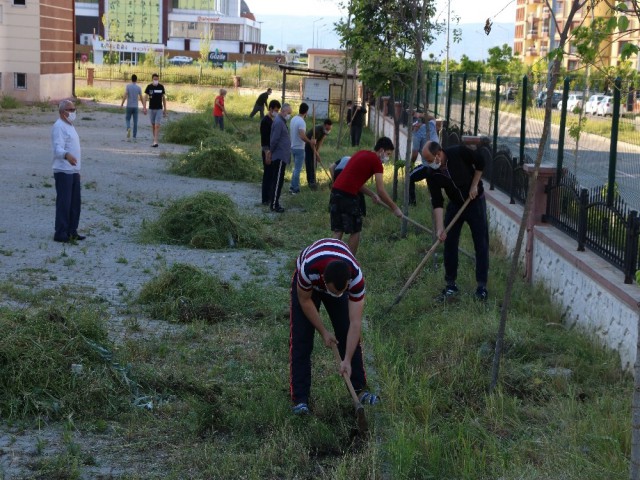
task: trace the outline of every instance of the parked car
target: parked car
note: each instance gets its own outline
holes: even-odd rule
[[[600,94],[596,94],[591,96],[585,105],[585,114],[590,114],[595,115],[597,110],[597,107],[600,102],[604,97],[605,96]]]
[[[573,113],[576,108],[582,108],[583,100],[583,94],[569,94],[567,101],[567,112]],[[562,110],[563,103],[561,99],[557,105],[557,110]]]
[[[613,115],[613,96],[604,96],[602,100],[598,104],[596,110],[596,115],[602,116]],[[620,114],[626,113],[626,109],[623,103],[621,101],[620,108]]]
[[[186,56],[176,56],[169,59],[168,63],[172,65],[188,65],[193,63],[193,58]]]
[[[539,107],[544,107],[546,103],[547,93],[546,91],[542,91],[537,95],[536,100],[536,105]],[[553,95],[551,105],[552,108],[557,108],[558,103],[562,98],[562,94],[559,92],[554,92]]]

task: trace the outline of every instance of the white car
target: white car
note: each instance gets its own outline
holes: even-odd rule
[[[596,111],[596,115],[602,116],[613,115],[613,96],[604,96],[602,100],[598,104]],[[620,108],[620,114],[627,112],[624,105],[621,101]]]
[[[582,108],[583,100],[583,94],[569,94],[567,101],[567,112],[573,113],[576,108]],[[558,110],[562,110],[563,101],[559,101],[557,107]]]
[[[597,94],[591,96],[585,105],[585,114],[590,114],[595,115],[597,110],[597,107],[600,102],[605,96],[603,95],[597,95]]]
[[[193,63],[193,59],[191,57],[185,56],[176,56],[169,59],[167,63],[174,65],[188,65]]]

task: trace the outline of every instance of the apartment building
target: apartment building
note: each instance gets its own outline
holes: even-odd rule
[[[198,56],[202,42],[208,42],[209,52],[236,53],[266,53],[266,45],[261,44],[261,22],[257,21],[244,0],[146,0],[142,1],[120,0],[87,0],[76,3],[77,18],[76,41],[81,45],[92,45],[94,63],[102,63],[106,53],[118,53],[121,61],[137,63],[140,55],[150,51],[180,55]]]
[[[560,39],[560,32],[564,28],[571,5],[571,0],[551,0],[551,10],[543,0],[517,0],[516,17],[514,41],[514,53],[520,55],[525,65],[532,65],[542,59],[553,49],[557,47]],[[631,28],[637,30],[631,35],[612,41],[608,40],[602,44],[601,61],[603,66],[616,66],[619,60],[619,53],[625,42],[639,42],[640,35],[637,31],[638,21],[631,16]],[[586,6],[575,15],[572,21],[571,30],[581,25],[589,25],[594,18],[605,17],[610,15],[606,2],[596,2],[593,11]],[[568,53],[563,59],[563,66],[569,71],[576,70],[582,67],[579,58],[572,54],[576,51],[576,47],[570,43],[565,49]],[[638,59],[635,57],[631,59],[634,68],[638,69]]]
[[[22,101],[57,100],[71,96],[73,92],[74,52],[74,14],[73,3],[67,0],[0,0],[0,94],[9,95]]]

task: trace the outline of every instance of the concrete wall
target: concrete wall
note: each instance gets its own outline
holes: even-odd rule
[[[615,350],[619,353],[622,368],[631,370],[635,361],[640,309],[640,288],[636,285],[625,285],[623,273],[590,251],[577,252],[577,242],[553,227],[539,223],[534,227],[530,263],[525,260],[525,247],[527,239],[525,234],[521,256],[522,265],[529,265],[532,281],[544,285],[554,302],[562,308],[565,324],[575,326],[604,346]],[[499,238],[509,254],[514,252],[524,206],[509,203],[509,196],[495,190],[486,192],[489,221],[492,234]],[[376,137],[384,135],[393,139],[393,118],[383,117],[374,108],[369,113],[369,127],[377,132]],[[399,146],[402,159],[406,146],[406,130],[401,128]]]

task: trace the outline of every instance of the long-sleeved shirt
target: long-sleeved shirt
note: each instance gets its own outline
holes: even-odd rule
[[[81,166],[81,150],[79,137],[74,126],[59,118],[54,124],[52,128],[51,137],[53,152],[53,169],[54,173],[62,172],[63,173],[76,173],[80,172]],[[71,165],[65,158],[66,153],[70,153],[76,158],[77,162],[75,166]]]
[[[288,128],[285,120],[282,115],[278,114],[274,120],[271,130],[270,141],[271,160],[281,160],[284,164],[288,164],[290,162],[291,152],[291,142]]]
[[[447,158],[446,166],[432,172],[429,177],[428,184],[433,208],[443,208],[444,200],[441,189],[444,189],[448,197],[454,204],[462,205],[468,196],[471,185],[476,171],[483,171],[485,166],[484,158],[476,152],[463,145],[448,147],[444,149]],[[478,184],[478,198],[482,195],[484,191],[481,179]]]

